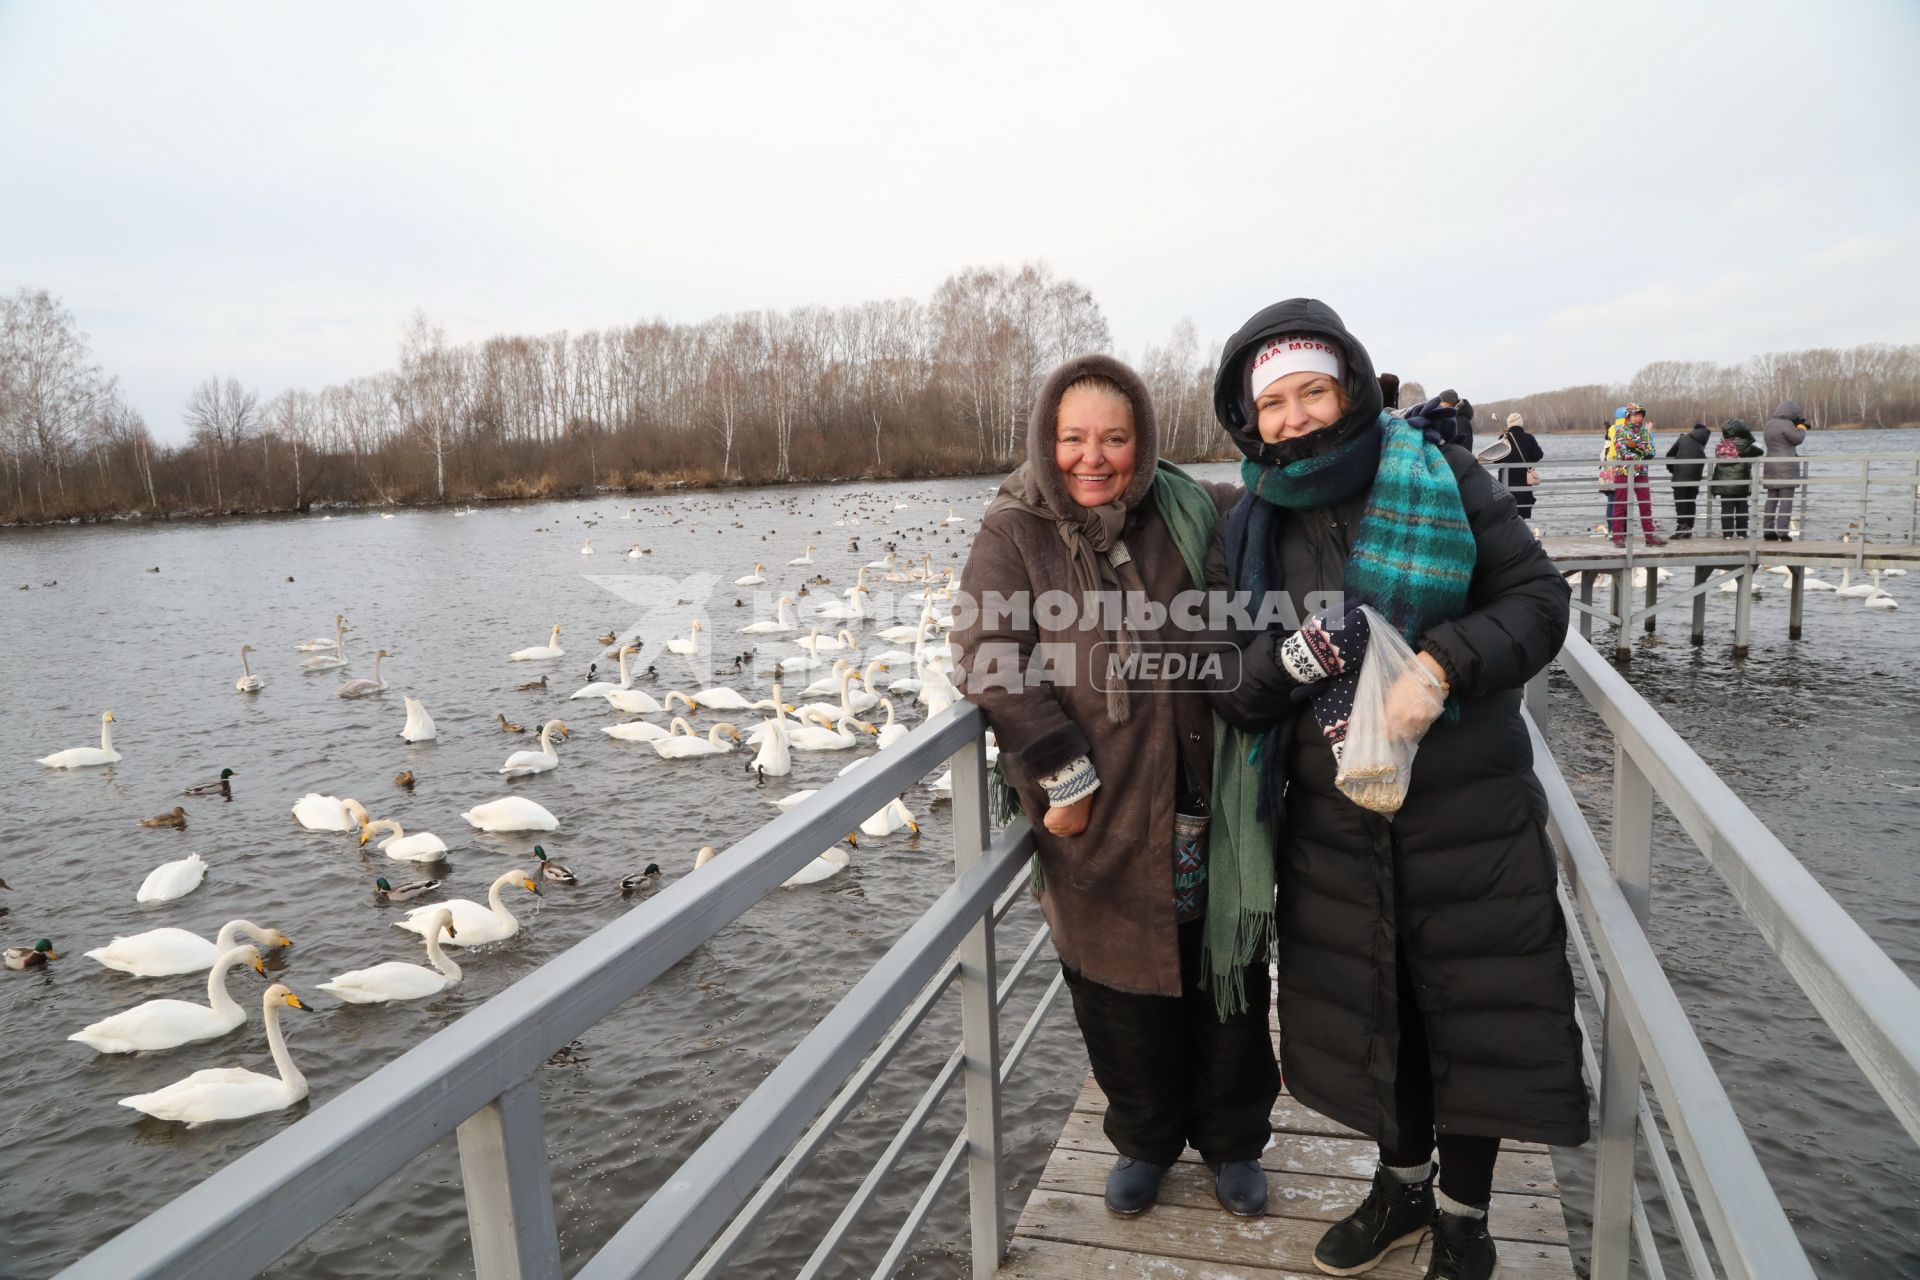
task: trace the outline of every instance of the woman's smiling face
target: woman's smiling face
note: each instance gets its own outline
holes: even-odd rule
[[[1137,452],[1137,438],[1130,401],[1109,391],[1088,387],[1072,387],[1062,396],[1057,415],[1054,461],[1070,498],[1082,507],[1100,506],[1121,498],[1133,478]]]
[[[1306,435],[1335,424],[1350,408],[1347,395],[1337,379],[1327,373],[1304,371],[1282,377],[1262,390],[1255,399],[1257,429],[1263,442],[1272,444]]]

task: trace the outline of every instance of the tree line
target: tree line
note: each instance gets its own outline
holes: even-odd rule
[[[207,377],[181,407],[186,440],[162,444],[96,361],[73,315],[46,291],[23,288],[0,298],[0,522],[175,513],[306,510],[317,504],[416,503],[694,485],[986,473],[1008,468],[1022,457],[1027,412],[1048,369],[1071,356],[1112,347],[1102,308],[1084,286],[1035,265],[969,268],[946,279],[931,297],[722,315],[697,324],[653,320],[611,329],[497,337],[458,346],[420,312],[407,325],[393,368],[315,390],[290,388],[268,398],[233,377]],[[1793,394],[1819,423],[1846,417],[1890,424],[1920,418],[1920,347],[1873,346],[1761,356],[1735,367],[1669,362],[1646,366],[1625,389],[1594,384],[1481,407],[1500,415],[1518,408],[1537,429],[1596,428],[1625,397],[1648,403],[1661,423],[1760,413]],[[1153,392],[1165,454],[1179,461],[1229,456],[1211,413],[1212,352],[1185,319],[1133,361]]]

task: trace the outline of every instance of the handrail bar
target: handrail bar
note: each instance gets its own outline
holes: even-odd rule
[[[794,872],[987,728],[980,709],[963,701],[921,724],[903,744],[873,756],[868,766],[835,779],[807,804],[758,828],[699,873],[671,883],[638,908],[602,928],[60,1272],[71,1280],[150,1275],[171,1269],[205,1280],[254,1276],[508,1091],[532,1079],[542,1063],[752,907]]]
[[[787,1056],[576,1275],[579,1280],[670,1280],[692,1265],[828,1099],[843,1071],[844,1045],[874,1043],[944,963],[1010,878],[1023,870],[1035,847],[1030,827],[1022,819],[1003,831],[975,865],[965,871]]]
[[[1729,888],[1737,902],[1915,1141],[1920,1143],[1920,991],[1711,768],[1577,632],[1570,632],[1560,658],[1574,683]]]

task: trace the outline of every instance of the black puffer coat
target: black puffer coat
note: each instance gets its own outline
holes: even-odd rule
[[[1284,1069],[1291,1091],[1315,1109],[1393,1146],[1402,1144],[1393,1102],[1400,1027],[1396,962],[1405,958],[1427,1031],[1439,1131],[1578,1145],[1588,1137],[1588,1108],[1552,851],[1520,706],[1522,685],[1557,653],[1569,623],[1569,588],[1516,513],[1513,500],[1464,449],[1446,447],[1478,548],[1467,614],[1434,626],[1419,644],[1446,667],[1461,714],[1435,723],[1421,745],[1407,801],[1392,821],[1353,804],[1335,788],[1333,754],[1277,662],[1278,631],[1249,638],[1241,687],[1216,697],[1216,709],[1241,728],[1263,729],[1296,714],[1285,819],[1279,834],[1278,989]],[[1325,304],[1301,300],[1262,312],[1224,352],[1215,406],[1244,453],[1257,459],[1274,457],[1252,426],[1244,372],[1249,349],[1270,334],[1304,331],[1332,338],[1348,353],[1347,384],[1357,414],[1378,413],[1379,394],[1366,352]],[[1274,525],[1280,586],[1298,603],[1311,592],[1340,590],[1367,495],[1363,492],[1328,508],[1283,512]]]

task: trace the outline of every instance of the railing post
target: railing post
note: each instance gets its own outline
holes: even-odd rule
[[[1549,668],[1543,668],[1524,686],[1524,704],[1529,715],[1544,737],[1547,730],[1550,699]]]
[[[1705,592],[1698,590],[1706,583],[1712,572],[1711,567],[1706,565],[1695,565],[1694,570],[1694,583],[1695,593],[1691,602],[1691,620],[1690,643],[1696,647],[1704,645],[1704,637],[1707,601]]]
[[[1632,655],[1629,627],[1631,583],[1630,568],[1620,568],[1612,572],[1612,589],[1611,596],[1615,627],[1615,661],[1630,659]],[[1632,562],[1630,539],[1626,564],[1630,566]]]
[[[990,905],[959,947],[969,1200],[971,1229],[971,1275],[977,1280],[990,1280],[998,1270],[1005,1234],[1005,1212],[1002,1196],[1002,1145],[996,993],[997,983],[992,911]],[[974,738],[951,758],[952,776],[954,859],[956,876],[964,874],[981,858],[990,838],[987,802],[988,781],[983,738]]]
[[[1589,569],[1581,573],[1580,602],[1590,610],[1595,597],[1595,569]],[[1583,639],[1591,641],[1593,628],[1593,614],[1587,610],[1581,610],[1579,614],[1579,633]]]
[[[1735,635],[1732,653],[1734,657],[1745,657],[1749,653],[1752,593],[1757,558],[1750,558],[1748,564],[1739,571],[1735,613]]]
[[[1609,974],[1602,1033],[1598,1152],[1596,1160],[1590,1280],[1625,1280],[1629,1264],[1636,1156],[1637,1101],[1640,1089],[1641,1053],[1633,1040],[1625,1012],[1628,999],[1614,988]],[[1631,909],[1644,927],[1650,896],[1653,792],[1650,781],[1621,745],[1616,744],[1613,824],[1613,875]]]
[[[547,1155],[536,1081],[529,1079],[517,1083],[458,1126],[457,1136],[476,1276],[481,1280],[544,1280],[561,1274]]]
[[[1790,639],[1800,639],[1802,631],[1804,595],[1805,567],[1797,565],[1789,567],[1789,618],[1788,635]]]
[[[1656,632],[1656,610],[1658,595],[1658,583],[1660,570],[1656,563],[1651,562],[1644,568],[1647,575],[1644,594],[1645,615],[1644,620],[1644,630],[1648,635]]]

